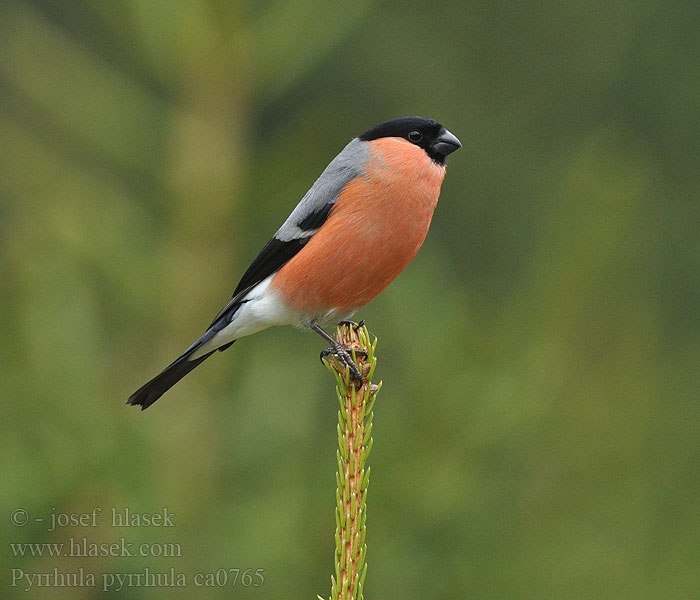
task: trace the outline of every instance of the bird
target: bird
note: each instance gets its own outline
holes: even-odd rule
[[[439,196],[446,169],[446,157],[463,146],[459,139],[433,118],[410,116],[388,120],[352,139],[328,165],[281,226],[248,267],[227,303],[216,316],[202,336],[161,372],[131,395],[126,403],[146,409],[186,375],[217,351],[227,350],[238,339],[275,325],[295,325],[315,331],[331,345],[320,355],[334,354],[348,369],[352,379],[361,383],[362,377],[349,352],[322,328],[325,323],[346,321],[390,284],[415,256],[425,240]]]

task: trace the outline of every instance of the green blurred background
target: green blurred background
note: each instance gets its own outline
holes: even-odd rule
[[[3,598],[105,598],[118,594],[99,591],[102,573],[182,572],[187,588],[130,586],[120,598],[309,598],[328,593],[332,567],[336,410],[332,379],[318,362],[318,336],[288,328],[266,330],[206,363],[145,413],[123,405],[126,397],[191,343],[225,302],[245,268],[332,157],[354,136],[383,120],[412,113],[436,118],[461,138],[465,148],[451,157],[442,195],[425,248],[397,281],[359,314],[379,338],[379,375],[385,385],[376,408],[368,525],[367,598],[681,599],[697,594],[700,557],[699,469],[700,303],[700,14],[695,3],[648,1],[566,3],[325,1],[220,2],[2,0],[0,7],[0,248],[2,417],[0,431]],[[72,537],[90,542],[179,543],[180,557],[16,557],[8,543],[67,542]],[[12,587],[12,573],[76,572],[95,573],[98,587],[26,589],[25,578]],[[195,588],[193,575],[231,568],[264,568],[264,586]],[[110,528],[109,508],[151,513],[168,507],[176,527]],[[103,508],[98,528],[66,527],[48,533],[47,520],[55,513],[84,513]],[[30,523],[13,527],[10,512],[25,508]]]

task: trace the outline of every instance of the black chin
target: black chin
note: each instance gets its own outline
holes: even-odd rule
[[[446,154],[440,151],[432,146],[428,146],[425,150],[428,155],[432,160],[440,165],[445,165]]]

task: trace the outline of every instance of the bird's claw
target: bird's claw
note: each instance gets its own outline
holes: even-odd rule
[[[339,326],[343,326],[343,325],[347,326],[352,327],[354,331],[356,331],[361,328],[365,325],[365,320],[363,319],[357,323],[353,321],[349,320],[341,320],[338,324]]]
[[[322,360],[329,355],[334,355],[343,365],[348,367],[351,379],[355,382],[357,389],[363,384],[363,379],[359,369],[352,358],[352,350],[349,349],[339,344],[333,345],[335,346],[323,349],[320,354],[320,359]],[[367,354],[364,350],[354,350],[356,355],[367,359]]]

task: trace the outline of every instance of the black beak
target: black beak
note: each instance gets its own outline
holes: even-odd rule
[[[437,153],[446,156],[463,146],[457,137],[444,128],[440,135],[434,143],[433,148]]]

